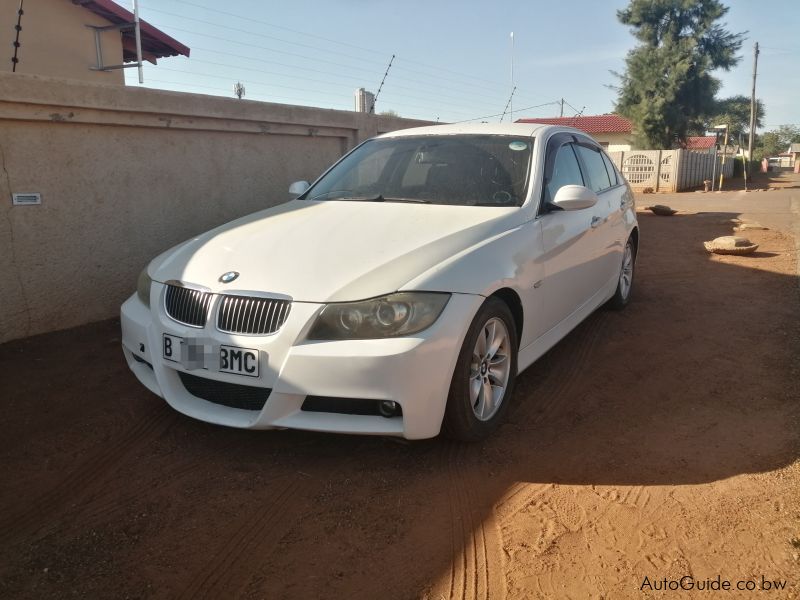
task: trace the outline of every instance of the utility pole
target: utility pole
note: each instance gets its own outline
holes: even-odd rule
[[[753,72],[752,81],[751,106],[749,128],[748,151],[747,161],[752,161],[752,152],[754,139],[756,116],[756,90],[757,64],[759,52],[759,47],[758,42],[755,42],[754,47]]]
[[[134,18],[134,25],[135,43],[137,59],[138,77],[139,84],[143,84],[143,65],[142,60],[141,37],[141,30],[138,4],[138,0],[133,0]]]
[[[562,96],[560,104],[560,113],[559,117],[562,118],[563,118],[564,110],[564,99]]]

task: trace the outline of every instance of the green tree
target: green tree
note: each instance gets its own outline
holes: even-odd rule
[[[682,143],[691,131],[702,128],[704,120],[715,111],[715,95],[721,84],[710,73],[716,69],[731,69],[739,60],[736,54],[741,46],[743,34],[730,33],[718,22],[729,10],[718,0],[631,0],[627,8],[617,12],[618,20],[630,27],[639,44],[626,56],[626,72],[622,74],[616,110],[634,123],[637,144],[644,148],[669,148]]]
[[[759,160],[763,158],[777,155],[787,151],[790,145],[794,143],[800,143],[800,127],[793,125],[781,125],[777,129],[768,131],[758,136],[757,141],[753,150],[754,158]]]
[[[704,120],[702,128],[694,131],[698,135],[703,135],[715,125],[729,124],[729,134],[734,140],[738,140],[739,135],[746,136],[749,131],[750,111],[750,98],[741,95],[731,97],[719,100],[714,103],[713,113]],[[756,130],[760,129],[765,115],[765,109],[762,101],[756,100]]]

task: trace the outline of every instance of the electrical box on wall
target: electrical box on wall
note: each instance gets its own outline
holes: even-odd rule
[[[13,193],[12,196],[12,204],[17,206],[28,205],[41,205],[41,193]]]

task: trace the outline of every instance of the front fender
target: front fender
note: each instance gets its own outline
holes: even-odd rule
[[[542,242],[541,229],[538,221],[533,220],[489,238],[464,250],[441,262],[405,284],[401,290],[440,291],[488,296],[501,288],[510,288],[516,291],[521,297],[545,276],[542,260]]]

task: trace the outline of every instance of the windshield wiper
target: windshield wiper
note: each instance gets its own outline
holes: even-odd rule
[[[410,203],[424,203],[429,204],[429,200],[411,198],[389,197],[385,197],[381,194],[370,196],[353,196],[332,198],[332,200],[357,201],[374,202],[387,202]]]

